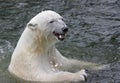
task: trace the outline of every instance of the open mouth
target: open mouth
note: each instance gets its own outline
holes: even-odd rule
[[[53,32],[53,33],[59,40],[63,41],[65,39],[66,35],[66,33],[61,33]]]

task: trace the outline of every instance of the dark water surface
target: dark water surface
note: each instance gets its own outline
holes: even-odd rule
[[[96,71],[89,71],[90,76],[88,77],[88,81],[84,83],[120,83],[120,30],[120,0],[0,0],[0,83],[28,83],[13,77],[8,73],[7,68],[9,64],[10,60],[10,58],[18,40],[28,21],[34,16],[38,13],[43,10],[49,10],[47,9],[53,10],[59,13],[64,17],[66,22],[70,29],[66,39],[65,41],[58,44],[57,45],[58,48],[65,56],[87,61],[98,63],[109,63],[111,64],[111,68],[106,70]]]

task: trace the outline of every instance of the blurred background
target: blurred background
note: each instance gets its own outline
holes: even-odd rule
[[[110,64],[110,69],[103,70],[97,71],[89,71],[90,76],[88,77],[88,81],[83,83],[120,83],[120,0],[0,0],[0,83],[34,83],[32,82],[26,82],[10,75],[7,69],[9,64],[12,53],[16,45],[19,38],[30,19],[34,16],[40,12],[44,10],[51,10],[55,11],[60,14],[65,18],[65,21],[69,28],[69,32],[68,32],[66,40],[57,44],[56,46],[64,56],[81,60],[98,63],[105,64]]]

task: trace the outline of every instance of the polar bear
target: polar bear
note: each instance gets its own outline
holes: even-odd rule
[[[25,79],[23,80],[36,81],[42,83],[68,83],[76,81],[84,81],[87,76],[87,75],[84,69],[81,68],[87,68],[90,64],[91,65],[91,69],[94,65],[98,65],[97,64],[86,62],[75,60],[65,58],[67,57],[62,56],[60,52],[55,48],[55,44],[59,41],[65,40],[64,39],[68,30],[67,25],[64,23],[63,18],[62,16],[55,12],[50,10],[45,10],[47,11],[43,11],[38,14],[29,21],[24,31],[21,36],[13,53],[10,64],[8,70],[13,74],[20,78]]]

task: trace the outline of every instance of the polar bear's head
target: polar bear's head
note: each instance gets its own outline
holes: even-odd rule
[[[45,11],[43,11],[30,20],[30,21],[27,26],[28,26],[28,28],[35,32],[36,31],[40,31],[40,33],[45,34],[43,35],[49,38],[53,38],[55,40],[64,40],[66,34],[68,30],[67,26],[66,25],[63,20],[63,17],[61,16],[57,13],[53,11],[49,10]]]

